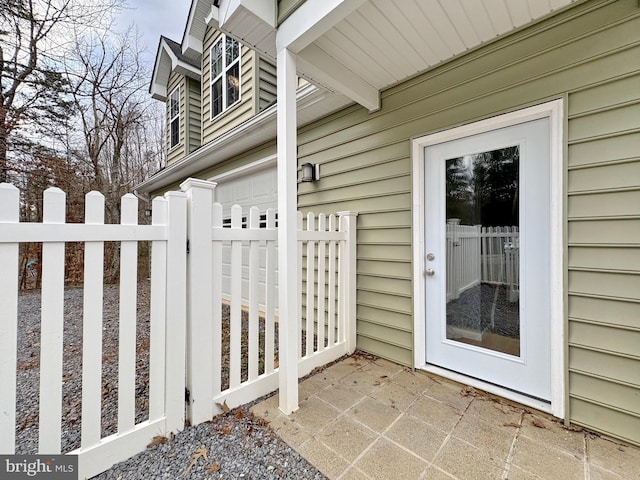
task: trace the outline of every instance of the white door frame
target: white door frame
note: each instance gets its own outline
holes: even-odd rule
[[[564,266],[563,192],[563,100],[559,99],[494,117],[412,139],[413,186],[412,193],[413,231],[414,324],[414,366],[452,379],[550,413],[559,418],[564,418],[565,411],[564,310]],[[425,147],[478,134],[545,117],[549,117],[550,129],[550,237],[550,283],[551,393],[551,404],[547,403],[498,386],[427,364],[426,359],[426,344],[425,271],[426,267],[425,232]]]

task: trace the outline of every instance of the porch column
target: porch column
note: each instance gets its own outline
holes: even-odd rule
[[[277,164],[278,216],[279,320],[279,409],[287,415],[298,409],[298,338],[299,320],[297,316],[299,297],[295,294],[298,290],[297,281],[297,267],[299,260],[296,254],[297,250],[297,147],[296,116],[296,56],[285,48],[277,53]]]

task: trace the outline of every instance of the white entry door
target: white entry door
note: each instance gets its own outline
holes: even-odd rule
[[[425,193],[425,236],[426,362],[432,365],[546,401],[551,401],[550,302],[550,118],[542,118],[427,146],[424,151]]]

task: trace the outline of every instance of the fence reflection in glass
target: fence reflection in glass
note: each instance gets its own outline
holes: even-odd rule
[[[520,354],[519,268],[519,146],[512,146],[504,148],[446,160],[446,280],[447,284],[446,335],[449,339],[516,356]]]

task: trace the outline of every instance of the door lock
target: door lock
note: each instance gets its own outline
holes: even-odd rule
[[[433,276],[435,275],[435,271],[432,269],[427,269],[425,273],[426,273],[427,276]]]
[[[435,259],[435,255],[432,253],[428,253],[426,256],[427,260],[432,261]]]

